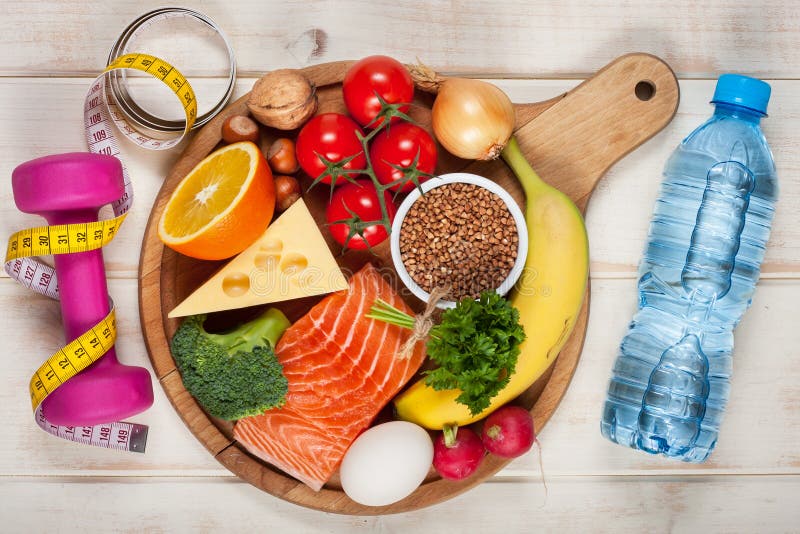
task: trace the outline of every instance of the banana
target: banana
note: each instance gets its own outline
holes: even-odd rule
[[[478,415],[472,415],[466,406],[455,401],[460,390],[435,391],[421,379],[393,400],[398,418],[435,430],[451,424],[466,425],[485,417],[529,388],[552,364],[569,337],[583,302],[588,276],[588,240],[583,218],[579,210],[566,195],[542,181],[527,162],[519,149],[516,139],[512,137],[502,155],[517,176],[526,194],[526,223],[529,236],[529,247],[524,271],[509,300],[520,311],[520,321],[526,333],[515,371],[506,387],[491,399],[490,406]]]

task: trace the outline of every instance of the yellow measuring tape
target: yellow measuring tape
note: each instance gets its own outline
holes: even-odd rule
[[[115,313],[113,307],[108,315],[91,329],[62,348],[45,361],[31,378],[29,387],[33,409],[36,410],[43,400],[58,387],[103,356],[114,344],[116,336]]]
[[[23,257],[65,254],[95,250],[100,248],[110,242],[116,234],[117,230],[128,214],[111,219],[92,223],[35,227],[19,231],[10,237],[6,258],[6,262]]]
[[[127,138],[142,148],[161,150],[176,146],[191,130],[197,115],[197,104],[193,90],[184,76],[167,62],[149,54],[126,54],[113,61],[93,83],[86,97],[84,111],[86,137],[90,152],[120,157],[120,152],[111,123]],[[143,452],[148,428],[134,423],[120,422],[78,428],[54,425],[48,422],[41,410],[41,402],[60,386],[103,356],[114,344],[116,337],[115,313],[112,305],[110,313],[90,329],[50,356],[31,377],[29,389],[36,422],[46,431],[61,438],[102,447]],[[125,188],[123,196],[112,204],[115,218],[91,223],[45,226],[18,231],[9,238],[5,266],[9,276],[36,292],[58,300],[57,277],[54,267],[39,261],[38,256],[76,253],[99,249],[109,243],[116,235],[132,204],[133,190],[127,171],[123,165]],[[168,140],[152,139],[136,131],[119,111],[108,89],[107,73],[120,69],[132,69],[146,73],[160,80],[172,90],[179,99],[186,115],[185,128],[179,136]]]

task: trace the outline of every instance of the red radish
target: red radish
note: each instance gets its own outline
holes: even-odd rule
[[[460,428],[454,426],[445,426],[442,433],[436,440],[434,444],[434,450],[433,465],[437,472],[444,478],[454,480],[460,480],[468,477],[476,471],[483,459],[486,451],[479,437],[472,429],[464,427]]]
[[[505,458],[512,458],[520,456],[530,450],[535,440],[535,436],[533,419],[530,413],[522,407],[507,405],[497,410],[485,420],[482,433],[482,442],[486,449],[493,454]]]

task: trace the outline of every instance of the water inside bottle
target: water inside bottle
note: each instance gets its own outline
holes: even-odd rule
[[[632,448],[695,462],[703,461],[714,447],[730,389],[728,380],[732,369],[733,330],[749,305],[757,281],[772,218],[777,185],[771,152],[759,127],[757,114],[731,106],[718,105],[715,115],[686,138],[669,159],[652,220],[646,250],[640,266],[639,308],[621,344],[603,411],[601,432],[610,440]]]

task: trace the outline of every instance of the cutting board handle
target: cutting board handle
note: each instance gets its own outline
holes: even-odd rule
[[[632,53],[616,59],[558,100],[554,104],[514,132],[524,155],[544,180],[556,184],[583,210],[596,185],[610,166],[664,128],[674,116],[679,102],[679,86],[673,71],[664,61],[650,54]]]

